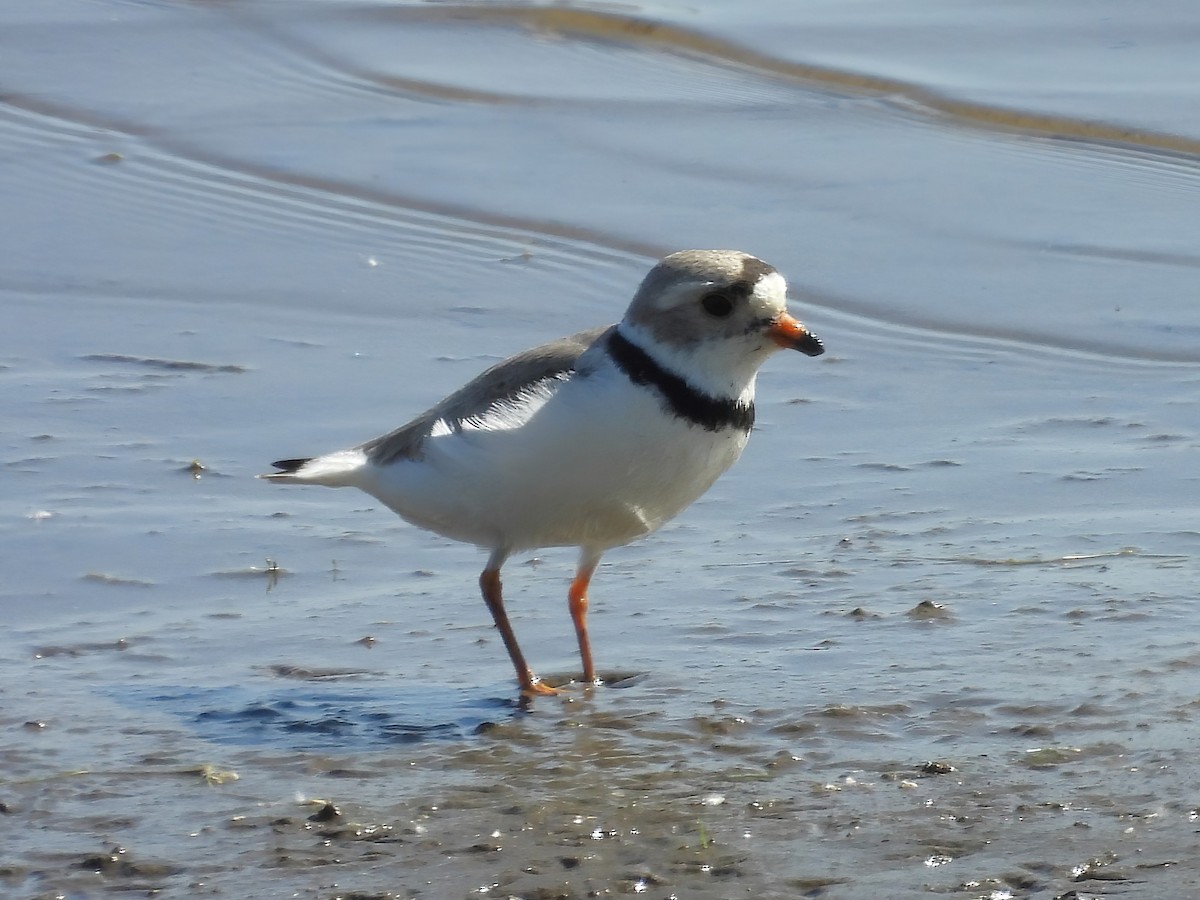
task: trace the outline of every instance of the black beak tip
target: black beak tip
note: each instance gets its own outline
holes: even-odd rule
[[[822,355],[826,351],[820,339],[809,332],[796,346],[796,349],[810,357],[814,357]]]

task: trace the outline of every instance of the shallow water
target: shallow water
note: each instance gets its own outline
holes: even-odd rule
[[[1186,90],[1198,62],[1177,37],[1195,24],[1191,6],[1158,0],[1152,8],[925,3],[903,15],[877,4],[538,7],[136,2],[45,2],[0,11],[0,265],[4,585],[0,585],[0,887],[11,897],[118,895],[300,897],[1170,897],[1195,895],[1198,482],[1200,120]],[[518,705],[508,662],[474,590],[482,555],[406,526],[362,494],[274,487],[251,479],[272,459],[346,447],[395,426],[495,360],[538,341],[615,319],[657,253],[716,244],[758,252],[790,276],[797,311],[829,347],[822,359],[775,358],[760,377],[758,427],[742,461],[675,524],[606,558],[593,586],[592,639],[606,686]],[[574,555],[556,550],[511,560],[504,576],[514,623],[530,661],[553,682],[578,670],[565,600]]]

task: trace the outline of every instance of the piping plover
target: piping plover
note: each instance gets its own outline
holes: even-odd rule
[[[358,487],[415,525],[491,551],[480,579],[481,591],[510,656],[523,694],[554,693],[527,665],[503,606],[499,569],[513,552],[551,546],[579,546],[581,555],[568,594],[586,684],[597,681],[586,624],[589,582],[604,552],[654,531],[695,501],[741,455],[753,423],[757,369],[773,352],[786,347],[813,356],[823,353],[822,343],[786,311],[786,281],[773,267],[743,252],[722,250],[689,250],[666,256],[645,277],[620,324],[586,331],[531,349],[495,365],[409,423],[354,448],[317,457],[276,461],[277,473],[260,476],[273,482]]]

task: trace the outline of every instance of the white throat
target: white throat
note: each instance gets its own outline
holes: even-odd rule
[[[739,342],[723,341],[704,341],[688,346],[675,345],[656,339],[647,329],[624,319],[618,326],[619,332],[665,369],[682,378],[692,387],[715,398],[726,398],[748,404],[754,401],[756,374],[764,356],[746,353],[746,346]]]

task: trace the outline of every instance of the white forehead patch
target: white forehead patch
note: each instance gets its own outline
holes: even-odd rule
[[[787,285],[785,279],[777,272],[771,272],[761,277],[753,289],[753,295],[756,303],[773,310],[781,310],[786,307],[786,299]]]

